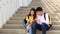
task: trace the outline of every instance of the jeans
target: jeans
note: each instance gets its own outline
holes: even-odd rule
[[[30,34],[34,33],[32,31],[33,27],[31,26],[30,26],[28,31],[26,31]],[[29,23],[27,23],[23,25],[25,26],[23,27],[27,27],[29,24]]]
[[[46,34],[46,31],[50,29],[48,28],[50,28],[47,24],[43,23],[41,25],[36,23],[37,22],[33,23],[32,27],[31,25],[29,29],[29,34],[36,34],[36,30],[39,29],[37,30],[42,30],[42,34]]]
[[[40,24],[42,25],[35,23],[33,26],[33,34],[36,34],[36,31],[37,29],[42,31],[42,34],[46,34],[46,31],[48,31],[50,27],[48,25],[44,23]]]

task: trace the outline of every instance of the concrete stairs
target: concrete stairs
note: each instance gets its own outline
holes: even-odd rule
[[[60,7],[59,9],[60,6],[59,6],[55,4],[53,4],[55,3],[49,0],[33,0],[28,7],[24,7],[26,6],[19,8],[21,9],[17,9],[19,10],[8,20],[6,24],[4,24],[2,29],[0,29],[0,34],[26,34],[26,31],[23,25],[23,20],[28,13],[29,11],[32,7],[37,8],[35,7],[41,6],[43,8],[44,12],[45,12],[52,16],[52,21],[53,25],[51,30],[47,31],[47,34],[60,34],[60,14],[59,16],[60,12]],[[37,29],[37,34],[42,34],[42,32],[38,30]]]

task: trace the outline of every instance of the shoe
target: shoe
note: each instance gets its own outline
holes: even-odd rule
[[[28,32],[27,34],[29,34]]]

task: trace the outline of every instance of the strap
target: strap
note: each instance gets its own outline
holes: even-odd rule
[[[46,13],[44,13],[44,17],[46,21]],[[50,20],[50,16],[48,14],[49,22]]]
[[[46,15],[45,14],[47,13],[44,13],[44,17],[46,21]]]

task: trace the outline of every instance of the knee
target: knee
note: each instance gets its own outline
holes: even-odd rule
[[[34,24],[31,26],[36,27],[36,23],[32,23]]]
[[[44,26],[47,24],[43,23],[41,25],[42,27],[46,27]]]

